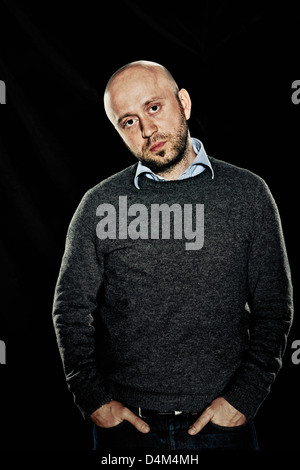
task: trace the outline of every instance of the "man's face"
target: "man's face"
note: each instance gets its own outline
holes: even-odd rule
[[[160,172],[172,167],[183,158],[186,150],[189,133],[187,123],[189,116],[189,108],[186,104],[188,93],[184,90],[180,90],[177,98],[168,78],[161,72],[155,72],[140,67],[127,69],[114,79],[105,102],[106,110],[109,118],[125,143],[132,153],[143,163],[150,167],[153,171]]]

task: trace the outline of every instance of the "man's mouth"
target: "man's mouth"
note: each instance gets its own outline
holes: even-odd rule
[[[157,142],[150,147],[151,152],[156,152],[160,151],[163,147],[165,145],[166,141],[159,141],[161,142]]]

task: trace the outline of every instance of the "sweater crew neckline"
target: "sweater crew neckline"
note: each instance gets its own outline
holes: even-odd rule
[[[144,174],[140,175],[140,189],[137,191],[145,191],[150,190],[155,193],[156,191],[160,193],[181,190],[195,185],[200,183],[201,184],[214,181],[211,175],[210,169],[206,168],[203,172],[190,178],[173,180],[163,181],[156,181],[149,178]]]

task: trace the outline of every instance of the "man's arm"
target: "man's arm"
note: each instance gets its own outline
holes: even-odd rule
[[[87,194],[80,203],[71,221],[68,231],[64,253],[54,295],[53,314],[53,321],[68,386],[74,396],[75,402],[86,419],[98,408],[112,399],[111,395],[107,393],[96,363],[93,319],[92,314],[97,305],[97,295],[103,279],[103,259],[96,254],[95,243],[95,225],[94,220],[95,212]]]
[[[268,394],[273,383],[282,365],[282,359],[293,317],[292,283],[289,265],[278,210],[273,198],[266,184],[261,179],[254,201],[254,236],[249,252],[248,265],[249,303],[252,319],[251,325],[249,330],[250,338],[249,344],[244,353],[244,359],[223,394],[211,403],[196,422],[189,432],[196,435],[210,420],[217,424],[225,426],[234,426],[242,424],[246,419],[254,417],[258,409]]]

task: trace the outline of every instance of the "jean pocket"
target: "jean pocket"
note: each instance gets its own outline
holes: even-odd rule
[[[220,431],[231,432],[236,431],[240,431],[244,430],[247,426],[249,422],[246,420],[242,425],[234,426],[222,426],[212,422],[212,421],[209,422],[210,426]]]
[[[122,428],[127,424],[131,424],[126,420],[123,420],[118,424],[114,426],[110,427],[104,427],[96,426],[97,431],[112,432],[118,430]]]

